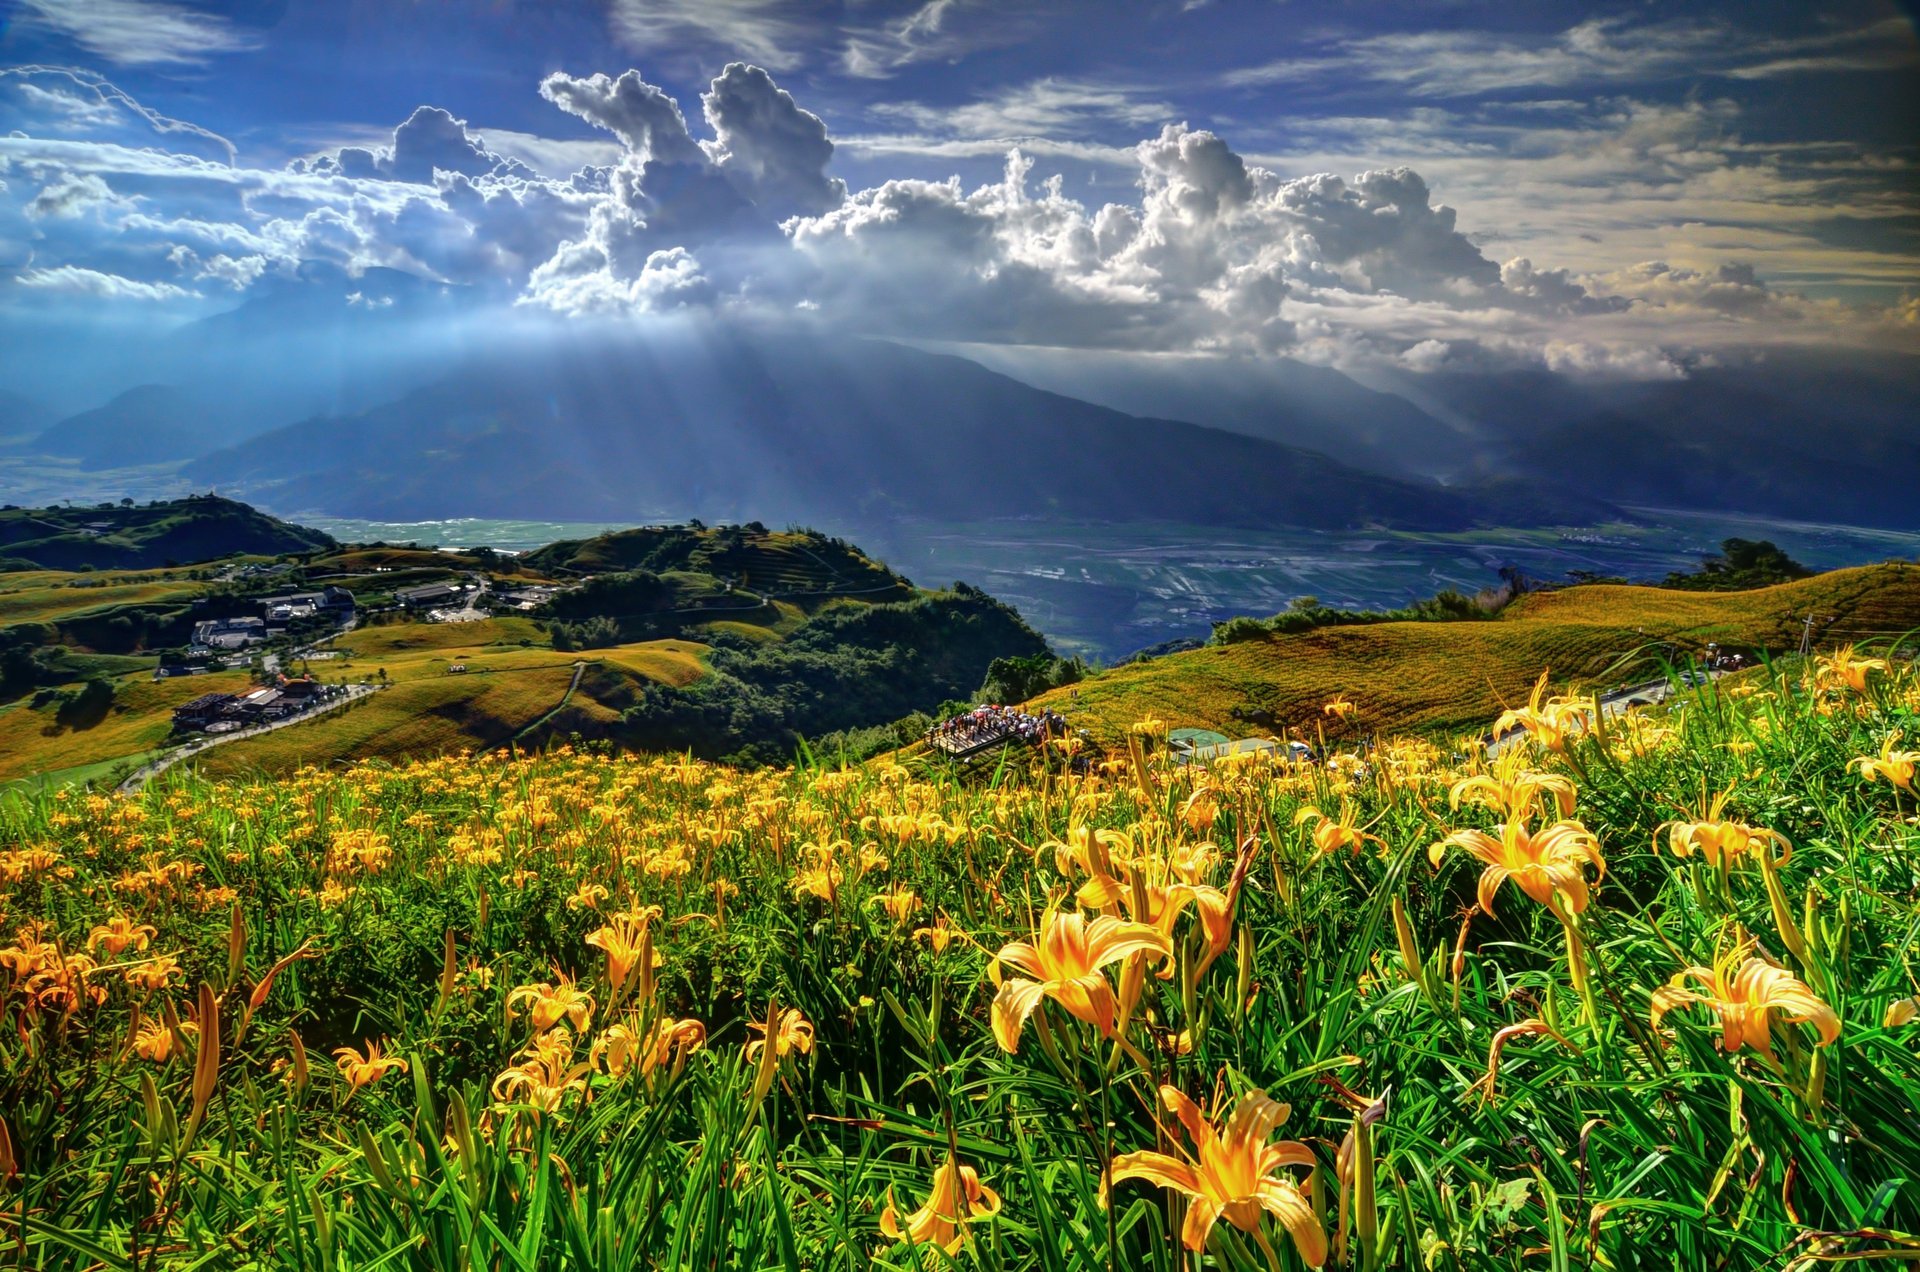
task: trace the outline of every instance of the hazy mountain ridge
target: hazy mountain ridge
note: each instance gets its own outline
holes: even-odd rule
[[[556,320],[493,304],[477,291],[377,268],[357,276],[317,264],[235,307],[152,339],[119,341],[90,390],[117,396],[55,423],[37,398],[70,403],[79,391],[30,383],[35,344],[27,338],[9,380],[0,415],[15,454],[53,456],[91,470],[187,461],[186,474],[289,510],[395,518],[455,515],[552,517],[759,516],[871,526],[899,517],[964,520],[1011,517],[1186,521],[1197,525],[1420,528],[1595,523],[1629,503],[1894,527],[1920,527],[1920,358],[1776,354],[1656,382],[1578,380],[1541,369],[1383,373],[1365,386],[1336,369],[1288,361],[962,346],[958,356],[814,331],[664,320]]]
[[[937,519],[1050,516],[1228,525],[1287,524],[1331,528],[1365,523],[1444,529],[1528,519],[1496,493],[1454,491],[1366,472],[1315,452],[1176,421],[1144,419],[1039,390],[960,358],[885,343],[723,335],[666,349],[587,341],[469,367],[403,398],[351,416],[306,421],[207,456],[186,469],[193,479],[235,486],[280,508],[312,507],[363,516],[644,516],[656,513],[859,521],[905,515]]]

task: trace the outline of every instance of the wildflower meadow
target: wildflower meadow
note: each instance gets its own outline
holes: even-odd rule
[[[677,758],[579,752],[470,756],[214,781],[173,773],[134,799],[66,791],[0,802],[0,1268],[81,1269],[797,1269],[1782,1268],[1920,1258],[1920,685],[1909,659],[1847,650],[1698,687],[1662,709],[1609,718],[1580,697],[1536,697],[1504,719],[1505,746],[1406,737],[1310,763],[1266,753],[1207,768],[1177,764],[1151,720],[1091,767],[1057,744],[984,774],[960,775],[920,758],[744,771]]]

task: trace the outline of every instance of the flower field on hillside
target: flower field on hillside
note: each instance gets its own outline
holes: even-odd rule
[[[1076,776],[1064,752],[973,780],[896,765],[749,773],[684,760],[559,752],[305,771],[283,780],[164,780],[133,801],[63,792],[0,804],[0,1267],[67,1269],[1225,1268],[1778,1268],[1920,1256],[1920,682],[1910,664],[1845,653],[1689,696],[1670,714],[1600,721],[1579,701],[1536,702],[1512,715],[1530,739],[1492,759],[1411,739],[1297,768],[1265,757],[1209,770],[1173,765],[1145,720],[1112,762]]]

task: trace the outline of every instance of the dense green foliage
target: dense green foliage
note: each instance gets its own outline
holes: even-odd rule
[[[1752,589],[1812,576],[1815,572],[1791,558],[1771,541],[1729,538],[1723,541],[1720,554],[1704,558],[1699,571],[1671,573],[1664,582],[1664,586],[1689,590],[1714,591],[1732,591]]]
[[[766,763],[790,759],[797,742],[824,734],[882,724],[976,692],[996,659],[1011,657],[1053,658],[1044,641],[1012,609],[964,583],[950,592],[923,594],[910,601],[831,608],[807,621],[780,643],[759,643],[723,635],[712,636],[711,674],[690,687],[645,685],[640,702],[626,711],[618,739],[642,749],[687,750],[704,757],[730,755]]]
[[[758,522],[711,528],[696,522],[682,526],[643,527],[583,540],[561,540],[522,557],[526,567],[557,576],[580,574],[615,574],[639,571],[707,576],[750,592],[775,595],[873,594],[891,589],[905,594],[906,582],[844,540],[800,527],[776,533]]]
[[[210,494],[136,505],[130,499],[88,507],[0,508],[0,554],[16,563],[11,568],[57,569],[136,569],[189,564],[243,554],[270,556],[330,549],[338,546],[329,535],[275,519],[242,503]]]
[[[1217,646],[1262,639],[1278,634],[1293,634],[1327,627],[1363,625],[1396,622],[1439,622],[1472,621],[1492,618],[1498,611],[1498,604],[1449,589],[1411,605],[1391,610],[1354,610],[1325,606],[1312,596],[1298,597],[1289,609],[1266,618],[1239,616],[1214,625],[1211,641]]]

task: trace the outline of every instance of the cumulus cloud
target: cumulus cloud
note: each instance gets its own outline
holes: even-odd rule
[[[537,175],[524,164],[488,150],[483,139],[468,133],[466,123],[440,107],[422,106],[393,131],[391,145],[381,148],[344,147],[335,153],[297,162],[296,170],[355,179],[382,179],[418,184],[432,184],[436,173],[443,171],[467,176],[530,177]]]
[[[846,198],[846,183],[824,172],[835,150],[822,119],[800,108],[789,92],[779,88],[764,69],[737,62],[729,64],[701,97],[704,117],[715,135],[701,146],[710,159],[751,202],[773,217],[821,213],[838,206]]]
[[[103,80],[35,67],[0,72],[0,95],[34,112],[34,130],[0,138],[0,264],[21,288],[99,299],[161,301],[239,293],[316,260],[356,272],[383,266],[572,314],[698,309],[809,315],[834,329],[894,336],[1157,351],[1234,351],[1424,370],[1532,363],[1576,375],[1651,378],[1679,374],[1692,349],[1763,329],[1821,337],[1896,330],[1901,314],[1875,315],[1780,289],[1738,254],[1689,252],[1624,268],[1579,268],[1535,249],[1491,258],[1413,165],[1389,164],[1336,173],[1249,159],[1213,130],[1168,123],[1131,148],[1107,146],[1104,159],[1132,177],[1126,196],[1082,202],[1017,146],[995,180],[895,178],[852,191],[832,173],[836,142],[826,125],[758,66],[734,61],[705,87],[693,125],[674,96],[637,73],[548,76],[540,96],[603,134],[571,175],[553,150],[543,172],[474,132],[446,109],[419,107],[380,145],[349,146],[275,170],[234,165],[224,139],[149,111]],[[1710,182],[1701,133],[1713,111],[1701,105],[1628,120],[1634,151]],[[1622,159],[1582,156],[1586,181],[1611,180]],[[1057,84],[1025,108],[1068,109]]]

